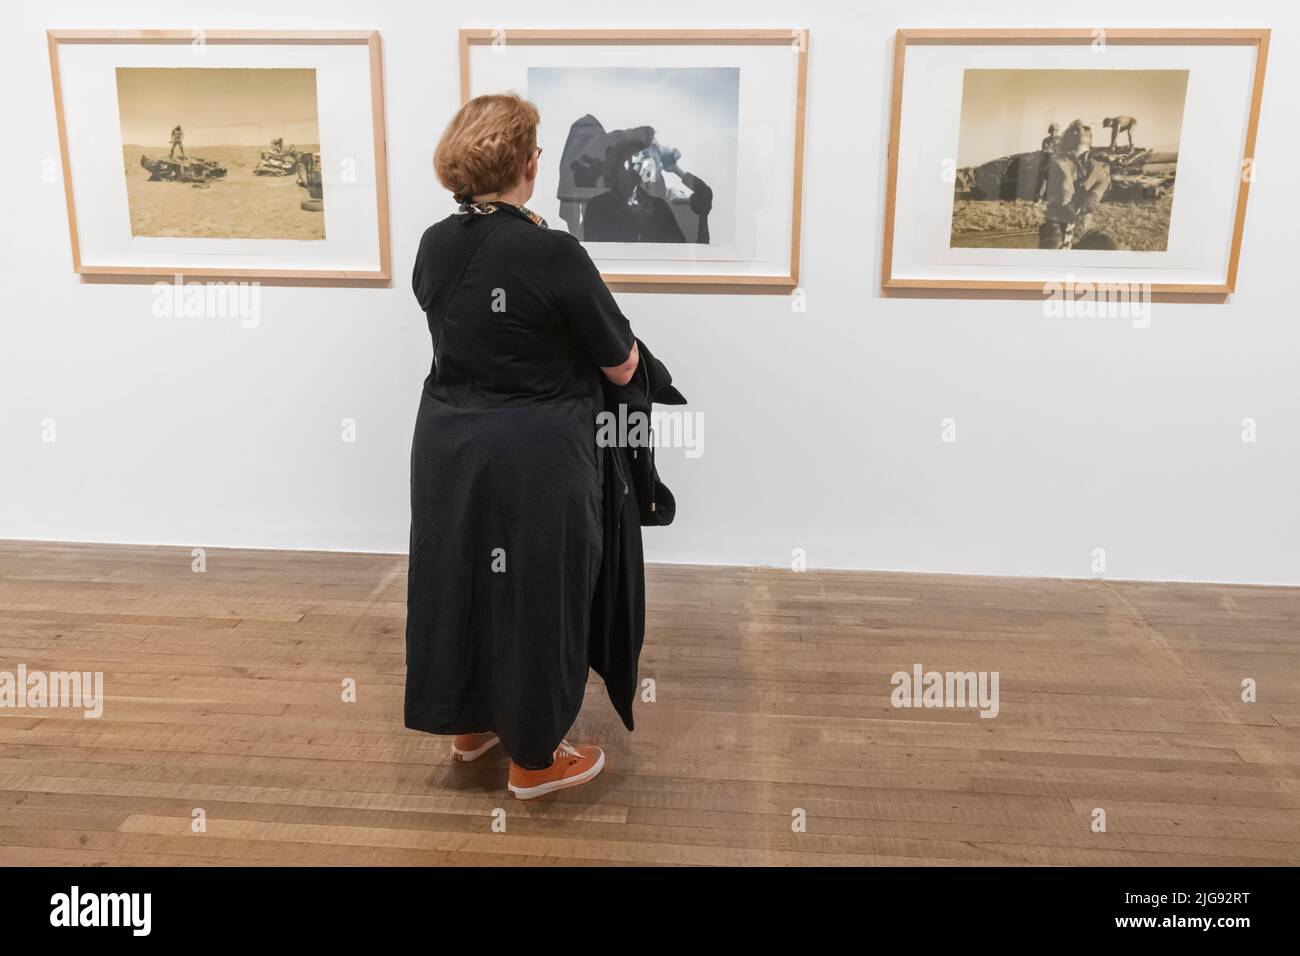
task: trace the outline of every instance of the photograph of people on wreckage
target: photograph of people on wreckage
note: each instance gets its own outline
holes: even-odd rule
[[[1184,70],[970,70],[964,76],[950,246],[955,248],[1050,249],[1165,251],[1168,243],[1188,71]]]
[[[315,69],[151,68],[118,67],[116,77],[131,235],[145,237],[323,240],[325,236]]]

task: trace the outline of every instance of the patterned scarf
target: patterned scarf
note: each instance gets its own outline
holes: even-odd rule
[[[523,205],[515,206],[502,202],[493,201],[479,202],[474,202],[471,197],[457,195],[453,197],[459,204],[458,213],[471,216],[483,216],[492,214],[498,211],[499,206],[505,206],[516,210],[531,222],[542,228],[548,228],[546,220],[541,216]]]

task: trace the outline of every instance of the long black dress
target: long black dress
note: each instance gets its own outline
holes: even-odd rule
[[[498,202],[489,215],[456,214],[428,228],[421,240],[413,276],[414,292],[427,314],[442,284],[450,281],[457,248],[490,219],[508,217],[487,233],[448,301],[434,368],[424,383],[412,446],[405,725],[439,735],[496,730],[512,759],[525,766],[546,765],[581,708],[587,675],[591,604],[602,556],[602,457],[597,454],[595,417],[601,406],[601,367],[625,362],[634,339],[629,325],[580,242],[565,232],[549,229],[529,212]]]

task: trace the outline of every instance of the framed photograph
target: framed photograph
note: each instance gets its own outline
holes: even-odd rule
[[[1234,290],[1250,185],[1269,36],[1268,30],[1096,30],[902,30],[896,34],[882,275],[884,294],[977,294],[1034,296],[1064,282],[1097,287],[1144,288],[1153,298],[1221,301]]]
[[[391,277],[382,62],[379,36],[376,32],[176,31],[51,31],[48,39],[74,270],[88,277],[278,279],[357,285],[386,283]]]
[[[807,30],[461,30],[461,99],[512,89],[539,107],[540,171],[530,209],[581,240],[611,286],[624,290],[788,292],[797,285],[808,42]]]

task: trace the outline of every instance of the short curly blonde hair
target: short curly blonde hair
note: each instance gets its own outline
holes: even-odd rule
[[[501,191],[515,185],[535,149],[539,112],[534,104],[512,93],[478,96],[462,106],[445,129],[434,153],[434,166],[438,181],[460,201],[476,196]]]

